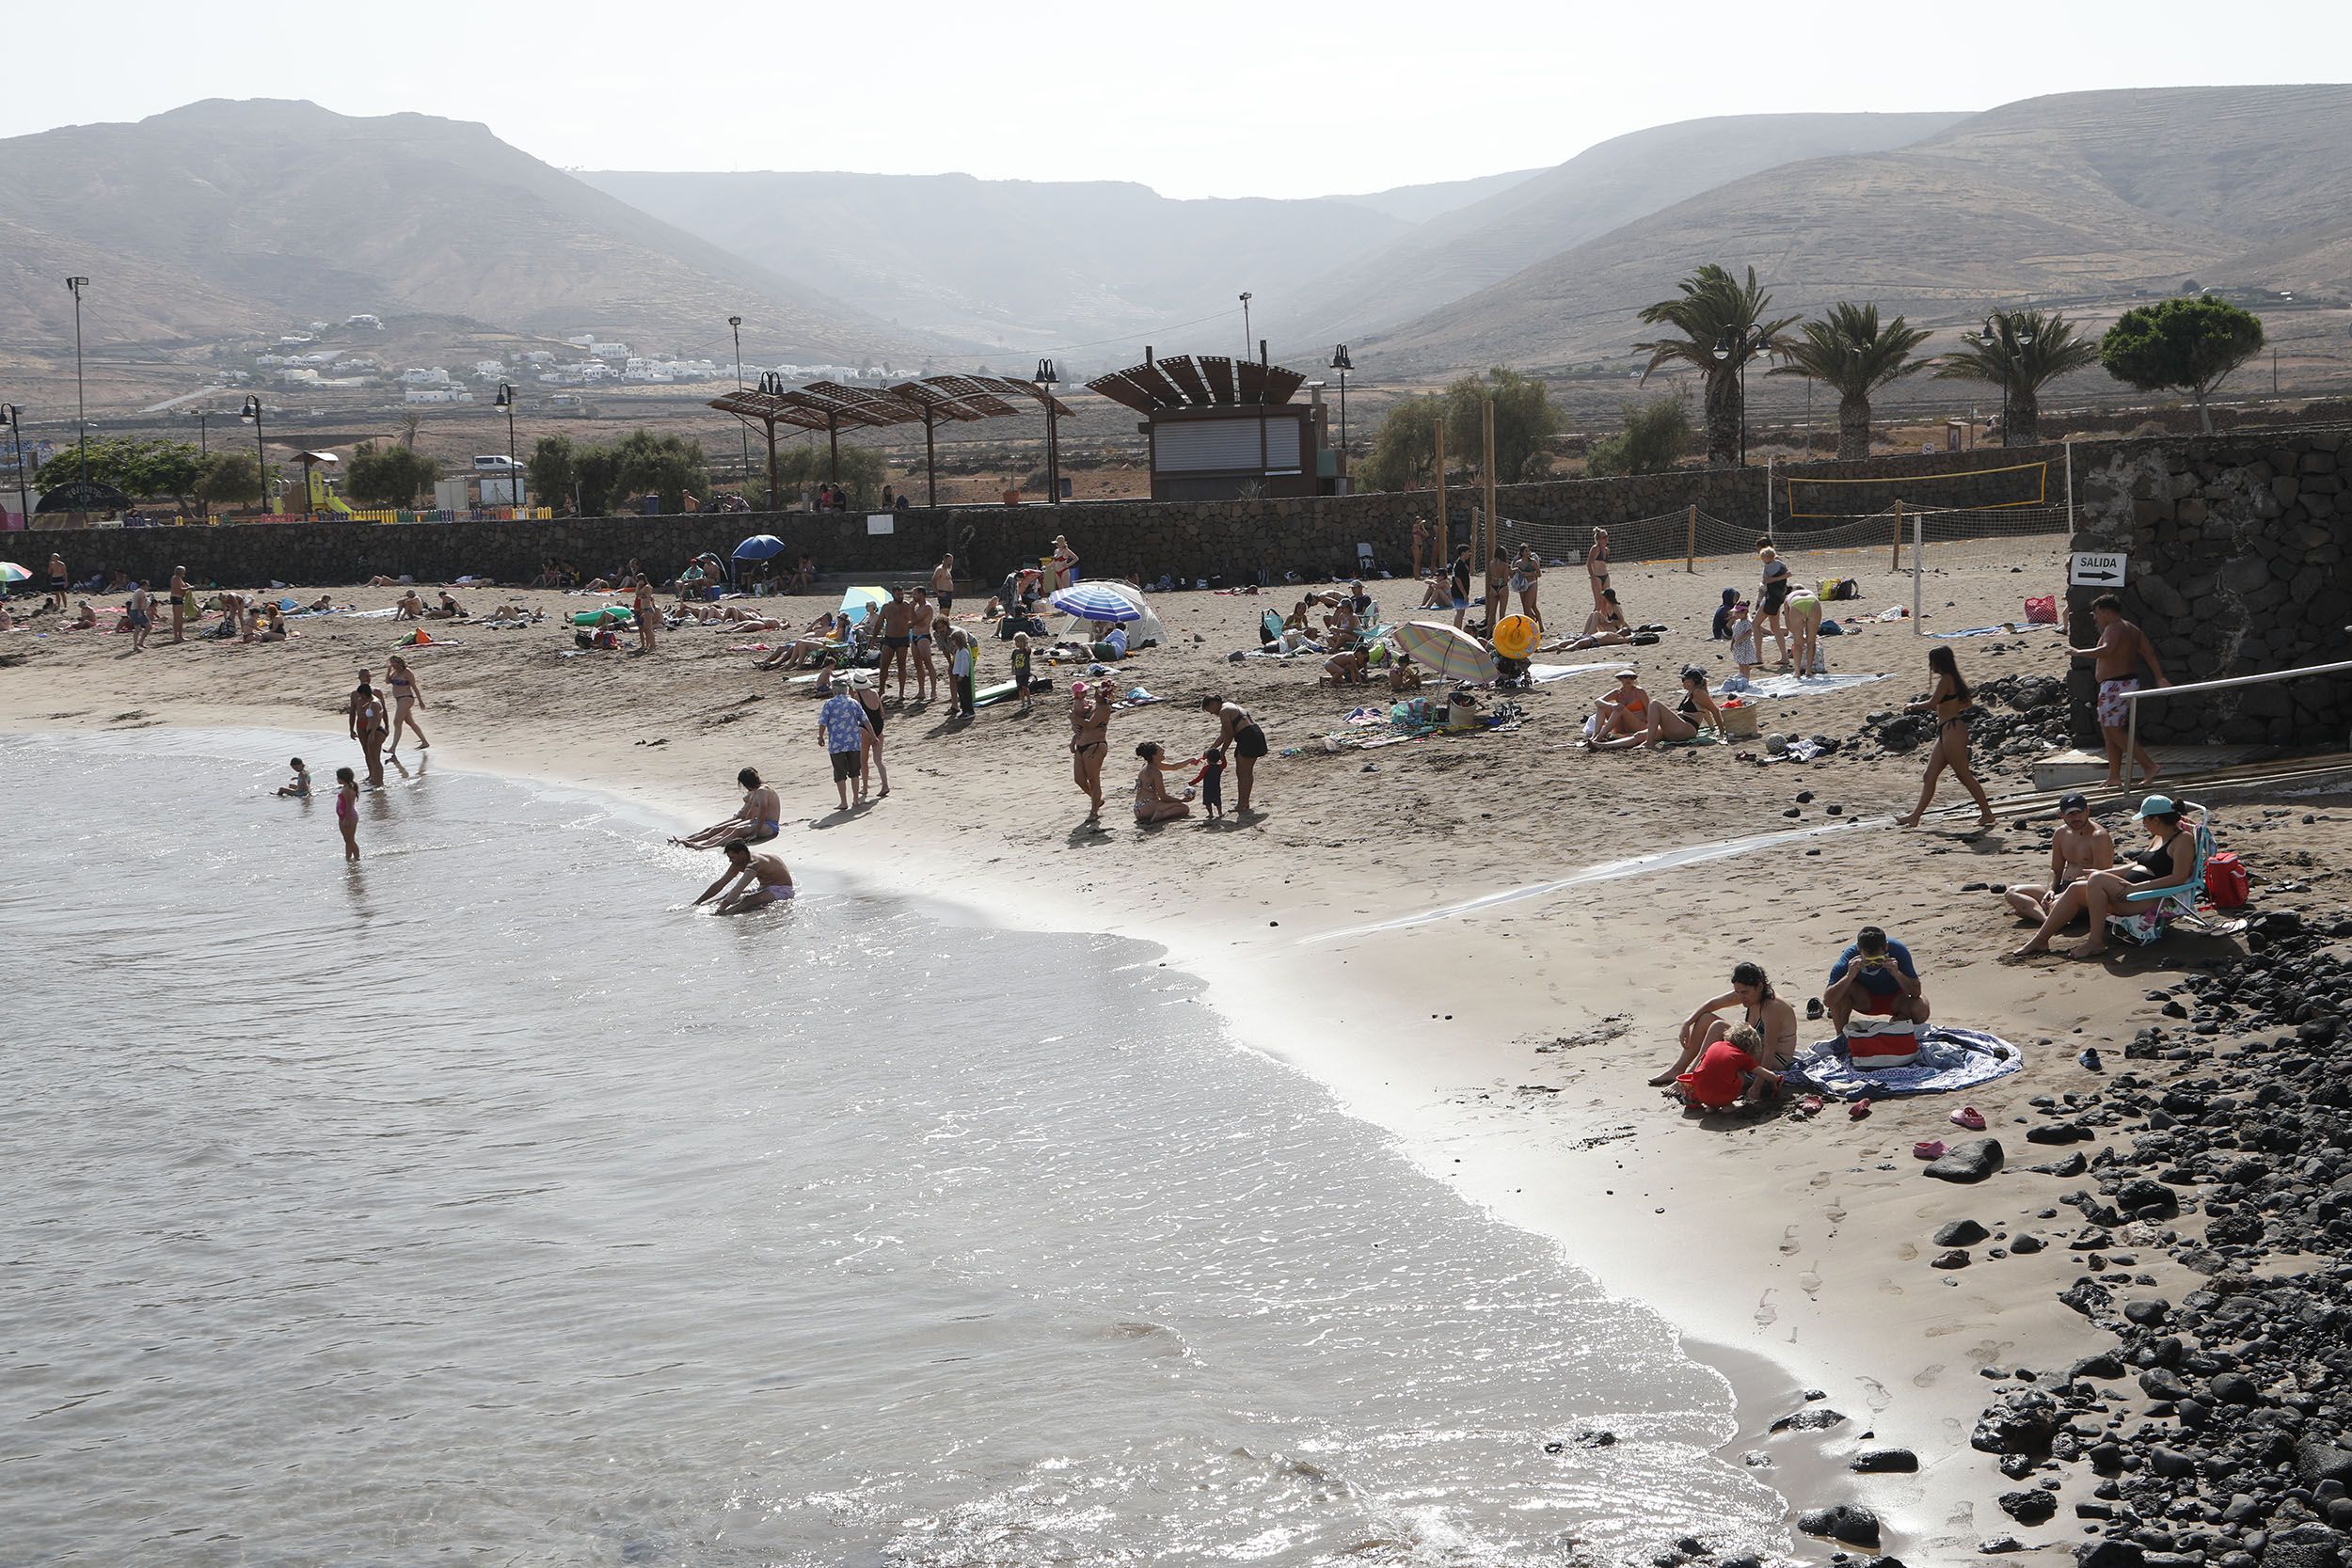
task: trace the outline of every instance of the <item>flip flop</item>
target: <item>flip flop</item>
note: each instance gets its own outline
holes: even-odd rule
[[[1799,1108],[1801,1112],[1808,1116],[1817,1114],[1824,1109],[1825,1102],[1820,1095],[1809,1095],[1801,1101]]]
[[[1854,1101],[1849,1108],[1850,1118],[1860,1120],[1871,1115],[1871,1101],[1867,1098]]]
[[[1973,1132],[1985,1131],[1986,1121],[1982,1115],[1973,1107],[1965,1107],[1953,1113],[1948,1119],[1959,1126]]]
[[[1915,1158],[1925,1161],[1931,1161],[1940,1158],[1947,1152],[1946,1144],[1939,1140],[1924,1140],[1915,1145],[1913,1152]]]

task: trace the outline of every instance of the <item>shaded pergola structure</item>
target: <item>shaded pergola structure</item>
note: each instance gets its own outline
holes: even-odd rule
[[[1251,494],[1281,498],[1322,494],[1327,446],[1318,389],[1304,404],[1292,401],[1309,379],[1299,372],[1265,361],[1188,355],[1152,357],[1149,348],[1144,361],[1087,382],[1089,390],[1146,417],[1140,430],[1149,439],[1152,499],[1159,500],[1227,499]]]
[[[763,431],[768,449],[770,506],[774,506],[780,490],[777,440],[778,427],[826,433],[830,444],[830,481],[838,483],[840,431],[918,423],[924,427],[930,506],[937,506],[935,432],[941,422],[962,423],[1018,414],[1025,401],[1041,406],[1050,424],[1073,411],[1043,387],[997,376],[946,374],[903,382],[885,388],[859,388],[823,381],[789,389],[771,372],[755,388],[745,388],[711,401],[708,406]]]

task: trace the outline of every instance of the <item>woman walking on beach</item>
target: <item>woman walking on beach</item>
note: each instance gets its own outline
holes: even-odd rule
[[[867,727],[865,736],[865,752],[861,763],[861,793],[869,788],[875,776],[879,776],[881,787],[874,800],[891,793],[883,759],[883,733],[886,716],[882,697],[863,671],[851,676],[850,692],[865,710]]]
[[[1758,540],[1758,554],[1761,564],[1761,585],[1756,618],[1761,633],[1771,635],[1777,645],[1779,669],[1790,668],[1789,634],[1784,609],[1791,585],[1791,568],[1778,555],[1769,539]]]
[[[172,633],[171,641],[175,643],[183,642],[183,630],[188,589],[184,565],[176,565],[172,570],[167,588],[171,605]]]
[[[381,751],[389,729],[382,696],[372,687],[368,669],[358,671],[358,683],[347,703],[347,720],[350,736],[361,745],[366,755],[369,784],[379,786],[383,784],[383,762]]]
[[[1586,556],[1588,581],[1596,610],[1603,608],[1605,594],[1610,586],[1610,572],[1609,537],[1607,529],[1597,527],[1593,531],[1593,541]]]
[[[1107,749],[1107,728],[1113,712],[1108,681],[1090,689],[1083,682],[1073,683],[1070,720],[1073,735],[1070,743],[1073,765],[1073,782],[1091,802],[1086,825],[1099,830],[1103,798],[1101,775]]]
[[[1907,705],[1906,713],[1931,713],[1937,719],[1937,729],[1917,804],[1909,816],[1896,819],[1900,828],[1916,827],[1932,800],[1940,776],[1948,767],[1980,809],[1979,831],[1993,827],[1996,818],[1982,786],[1972,770],[1969,745],[1969,724],[1976,711],[1971,689],[1961,675],[1951,648],[1939,646],[1930,651],[1927,659],[1935,683],[1928,699]]]
[[[1542,573],[1542,562],[1533,546],[1522,545],[1515,561],[1510,583],[1518,597],[1521,613],[1540,626],[1541,621],[1536,603]]]
[[[1220,694],[1210,694],[1200,699],[1201,709],[1218,715],[1219,730],[1210,748],[1233,758],[1237,782],[1236,816],[1249,813],[1255,764],[1269,752],[1263,730],[1242,705],[1230,701]]]
[[[360,859],[356,833],[358,787],[354,771],[349,766],[337,768],[336,777],[338,785],[336,814],[338,829],[343,841],[346,860],[354,863]]]
[[[392,693],[394,715],[389,737],[388,754],[396,756],[398,740],[404,727],[414,733],[420,749],[429,749],[429,742],[421,726],[414,719],[412,710],[425,705],[421,686],[401,656],[393,656],[389,658],[387,683]]]

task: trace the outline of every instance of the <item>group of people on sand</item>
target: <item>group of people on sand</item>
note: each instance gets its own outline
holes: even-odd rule
[[[1270,750],[1263,728],[1244,705],[1219,693],[1201,697],[1200,709],[1216,717],[1216,734],[1200,752],[1181,761],[1170,760],[1159,742],[1144,741],[1135,751],[1140,764],[1135,786],[1134,814],[1138,826],[1152,826],[1190,816],[1196,794],[1208,820],[1225,817],[1221,782],[1229,762],[1236,776],[1236,816],[1251,812],[1256,765]],[[1100,819],[1104,799],[1101,774],[1107,754],[1109,723],[1118,705],[1111,682],[1073,683],[1069,714],[1073,782],[1090,804],[1083,827],[1104,832]],[[1168,775],[1197,768],[1190,780],[1171,789]]]

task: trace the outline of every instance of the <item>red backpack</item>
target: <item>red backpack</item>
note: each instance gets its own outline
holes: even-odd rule
[[[2246,906],[2250,896],[2250,878],[2240,858],[2229,851],[2218,851],[2210,856],[2206,863],[2204,881],[2207,896],[2217,910],[2235,910]]]

